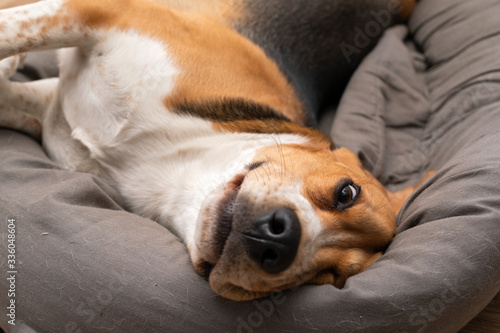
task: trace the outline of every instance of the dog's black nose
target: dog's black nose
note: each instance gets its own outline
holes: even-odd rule
[[[294,211],[288,208],[281,208],[259,217],[250,231],[244,234],[248,254],[266,272],[272,274],[277,274],[287,269],[291,264],[295,258],[299,245],[301,237],[301,228],[298,216]]]

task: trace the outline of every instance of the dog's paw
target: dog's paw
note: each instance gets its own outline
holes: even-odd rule
[[[25,96],[20,95],[13,90],[13,86],[9,79],[15,73],[17,69],[21,67],[25,58],[25,54],[20,54],[0,60],[0,127],[8,128],[24,132],[39,140],[41,137],[41,121],[34,116],[28,114],[19,108],[19,104],[25,100]]]
[[[0,60],[0,79],[4,80],[8,80],[15,73],[18,68],[22,68],[23,63],[26,56],[26,55],[27,54],[24,53],[6,58],[2,60]]]

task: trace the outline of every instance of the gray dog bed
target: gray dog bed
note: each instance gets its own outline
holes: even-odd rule
[[[9,279],[0,279],[0,326],[7,332],[273,332],[456,332],[485,307],[500,290],[500,6],[499,0],[422,0],[418,5],[409,25],[390,29],[354,75],[339,106],[331,133],[335,142],[356,152],[370,171],[393,190],[416,183],[429,170],[437,170],[436,174],[409,199],[398,216],[397,235],[384,256],[367,270],[349,279],[342,291],[331,286],[303,286],[257,301],[237,303],[216,296],[205,281],[194,272],[184,245],[170,232],[154,222],[124,211],[114,190],[90,175],[61,170],[48,159],[38,143],[27,136],[8,130],[0,130],[0,261],[3,274],[9,270],[5,259],[8,248],[8,219],[15,219],[17,253],[15,283],[16,327],[7,324]]]

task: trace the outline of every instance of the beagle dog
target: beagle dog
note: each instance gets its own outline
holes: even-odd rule
[[[0,125],[23,131],[41,139],[47,154],[63,168],[95,174],[118,190],[130,211],[159,222],[174,232],[187,245],[195,270],[207,277],[215,293],[233,300],[249,300],[305,283],[343,286],[347,278],[362,271],[379,258],[394,236],[396,214],[415,187],[391,194],[365,170],[355,154],[343,148],[335,149],[330,139],[312,127],[314,115],[337,95],[356,66],[376,42],[383,29],[411,11],[414,0],[338,0],[281,2],[276,0],[169,0],[163,5],[144,0],[48,0],[0,12]],[[26,83],[9,82],[9,77],[16,70],[23,52],[60,48],[60,77]]]

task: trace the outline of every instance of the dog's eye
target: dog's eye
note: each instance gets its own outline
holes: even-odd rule
[[[342,190],[338,199],[338,202],[345,205],[349,204],[352,200],[356,198],[357,194],[357,190],[353,185],[349,185],[345,187]]]
[[[361,190],[360,186],[354,184],[349,180],[341,181],[337,188],[335,197],[335,201],[334,203],[336,208],[341,211],[351,206],[359,195]]]

